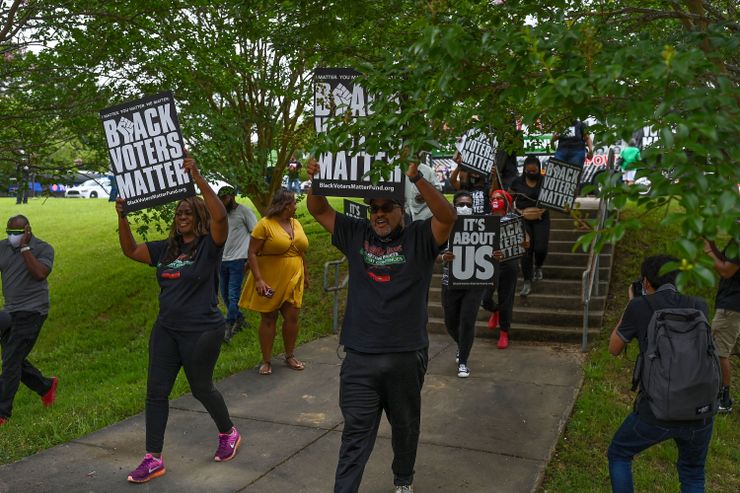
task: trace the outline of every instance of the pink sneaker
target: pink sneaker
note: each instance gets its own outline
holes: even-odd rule
[[[241,436],[235,426],[229,433],[219,433],[219,444],[213,460],[221,462],[229,461],[235,457],[241,442]]]
[[[128,481],[134,483],[145,483],[157,477],[164,475],[166,471],[162,457],[156,458],[151,454],[147,453],[139,466],[129,474]]]
[[[56,399],[56,393],[58,382],[58,377],[52,377],[52,382],[51,387],[42,397],[42,402],[45,407],[52,406]]]

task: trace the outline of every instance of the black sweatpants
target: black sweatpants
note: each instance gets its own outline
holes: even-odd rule
[[[428,352],[425,348],[418,351],[395,353],[372,354],[356,352],[348,349],[340,373],[340,392],[339,401],[344,419],[344,426],[335,480],[334,493],[356,493],[360,485],[365,466],[373,449],[382,413],[384,410],[392,429],[392,445],[394,456],[392,467],[395,485],[408,485],[412,483],[420,429],[421,393],[428,362]]]
[[[525,220],[523,221],[526,231],[529,235],[530,239],[530,246],[521,260],[522,272],[524,280],[532,281],[533,275],[533,265],[538,268],[543,266],[548,252],[550,229],[550,219],[549,214],[545,213],[541,219],[535,221]]]
[[[202,403],[213,419],[220,433],[228,433],[233,425],[223,398],[219,391],[214,386],[212,378],[214,367],[219,356],[225,328],[198,332],[176,331],[163,328],[159,324],[155,324],[150,337],[149,350],[149,365],[146,402],[146,451],[152,453],[161,453],[163,444],[169,409],[169,396],[180,368],[183,368],[194,397]]]
[[[458,345],[459,359],[460,364],[466,364],[475,338],[475,324],[483,293],[483,288],[461,289],[451,289],[442,285],[442,301],[446,329],[449,334]]]
[[[18,311],[10,313],[10,325],[0,330],[0,344],[2,348],[2,373],[0,377],[0,417],[7,418],[11,417],[14,398],[22,382],[31,390],[42,396],[50,390],[52,384],[52,380],[43,376],[40,371],[31,364],[27,358],[34,346],[47,315],[36,312]]]

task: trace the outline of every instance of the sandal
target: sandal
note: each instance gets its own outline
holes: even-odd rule
[[[270,375],[272,374],[271,363],[269,362],[262,362],[259,368],[259,375]]]
[[[296,358],[295,359],[294,355],[290,355],[285,357],[285,362],[288,367],[292,369],[297,371],[301,371],[305,369],[305,364]],[[290,362],[292,361],[293,363]]]

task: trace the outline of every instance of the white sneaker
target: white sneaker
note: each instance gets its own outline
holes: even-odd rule
[[[465,365],[467,364],[459,364],[458,368],[458,372],[457,376],[461,378],[465,378],[469,377],[470,373],[470,369]]]
[[[543,280],[543,273],[542,268],[535,268],[533,279],[535,281],[539,281]]]
[[[414,491],[413,486],[411,485],[405,485],[403,486],[395,486],[395,493],[413,493]]]
[[[520,292],[520,296],[528,296],[531,292],[531,281],[524,280],[523,286]]]

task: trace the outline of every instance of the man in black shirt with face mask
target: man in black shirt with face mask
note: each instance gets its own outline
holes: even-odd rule
[[[347,302],[340,341],[346,352],[340,376],[340,405],[344,419],[342,442],[335,480],[335,493],[358,492],[365,465],[372,451],[382,413],[386,413],[392,429],[393,469],[396,492],[411,492],[420,426],[420,394],[428,361],[427,312],[427,295],[434,263],[442,245],[446,242],[456,219],[456,212],[442,194],[419,173],[417,164],[410,163],[406,174],[408,180],[415,184],[432,213],[432,218],[413,222],[404,227],[402,203],[391,199],[369,199],[371,220],[351,218],[335,211],[324,197],[309,193],[307,203],[309,212],[332,236],[332,242],[348,258],[349,284]],[[311,160],[306,168],[312,178],[319,170],[318,162]]]

